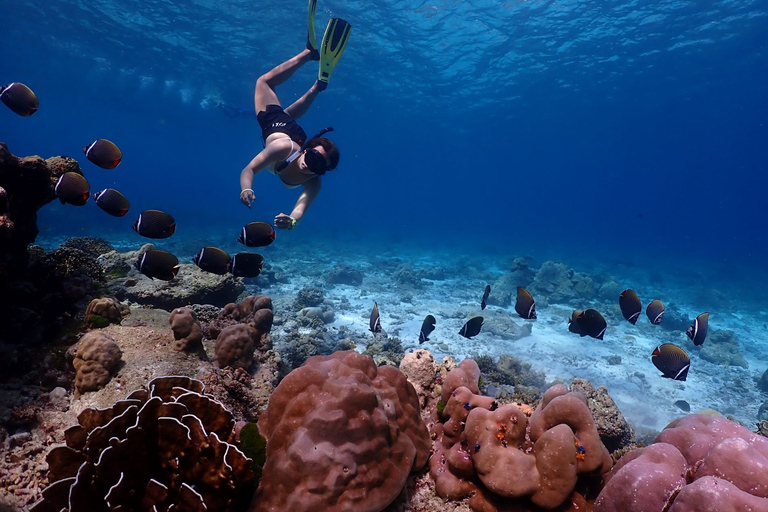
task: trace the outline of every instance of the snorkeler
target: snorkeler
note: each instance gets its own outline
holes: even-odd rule
[[[289,216],[281,212],[275,218],[275,226],[282,229],[293,229],[319,193],[321,186],[321,176],[338,165],[339,151],[333,142],[321,136],[333,128],[326,128],[308,140],[305,131],[294,121],[305,113],[319,93],[326,89],[332,72],[343,52],[351,30],[351,25],[339,18],[333,18],[329,21],[319,50],[316,45],[315,30],[315,10],[317,0],[309,0],[308,29],[307,46],[302,52],[259,77],[256,83],[254,99],[258,122],[261,128],[264,148],[241,172],[240,181],[241,188],[240,201],[250,208],[256,196],[252,188],[254,176],[265,169],[278,176],[286,187],[293,188],[300,186],[305,187]],[[308,62],[320,60],[320,65],[317,80],[307,92],[287,108],[282,109],[274,88],[286,81],[295,71]]]

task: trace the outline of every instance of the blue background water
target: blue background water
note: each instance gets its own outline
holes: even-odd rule
[[[319,0],[318,33],[331,15],[345,18],[354,26],[349,45],[328,87],[301,122],[308,133],[330,124],[342,153],[340,167],[325,178],[322,193],[293,237],[310,245],[316,237],[359,237],[417,247],[452,246],[464,251],[551,254],[561,259],[610,261],[668,272],[696,269],[703,281],[748,284],[752,300],[765,300],[763,263],[768,253],[766,190],[768,155],[768,1],[452,1],[420,2]],[[40,213],[44,237],[86,234],[114,239],[135,237],[136,247],[145,241],[129,229],[139,211],[152,207],[173,213],[178,222],[177,235],[238,232],[244,223],[290,212],[298,192],[284,189],[274,176],[263,174],[256,179],[257,205],[250,211],[238,202],[240,169],[261,149],[259,128],[251,117],[231,119],[212,106],[218,101],[250,107],[255,77],[304,48],[306,32],[305,1],[119,1],[0,0],[0,83],[26,82],[40,97],[40,112],[26,119],[0,108],[0,137],[16,155],[70,155],[79,159],[93,191],[114,186],[131,199],[132,211],[122,220],[107,216],[91,202],[83,208],[50,204]],[[124,161],[116,170],[101,170],[86,160],[80,148],[98,138],[109,138],[123,149]],[[277,91],[286,106],[314,82],[316,67],[305,67]]]

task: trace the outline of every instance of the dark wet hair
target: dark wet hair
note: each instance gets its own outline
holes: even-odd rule
[[[312,148],[320,145],[325,151],[325,153],[330,163],[328,170],[331,170],[335,169],[339,162],[340,155],[337,147],[330,139],[323,137],[316,137],[308,141],[305,146],[308,148]]]

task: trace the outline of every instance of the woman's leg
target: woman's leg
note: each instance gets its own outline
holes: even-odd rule
[[[255,110],[257,114],[266,109],[266,105],[273,104],[281,105],[275,91],[275,87],[286,81],[298,69],[304,64],[312,60],[312,52],[308,49],[304,49],[301,53],[284,62],[258,78],[256,83],[254,97]],[[310,95],[310,91],[302,97]],[[296,103],[301,102],[300,98]]]
[[[308,91],[287,108],[285,110],[293,119],[297,119],[304,115],[314,100],[321,91],[321,89],[317,88],[317,81]]]

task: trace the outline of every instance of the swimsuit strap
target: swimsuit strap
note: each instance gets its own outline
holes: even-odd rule
[[[290,140],[291,144],[291,154],[284,160],[288,164],[292,163],[301,153],[302,150],[301,147],[294,151],[294,146],[295,142],[288,136],[276,140],[282,140],[286,139]],[[279,174],[280,171],[276,171],[276,174]]]

